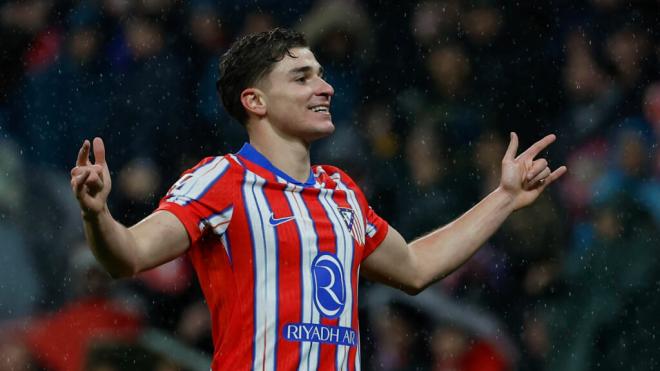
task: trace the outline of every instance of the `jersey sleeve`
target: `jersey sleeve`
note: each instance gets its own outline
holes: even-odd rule
[[[383,241],[387,234],[389,227],[388,223],[383,219],[369,206],[366,214],[365,243],[365,247],[362,260],[366,259]]]
[[[226,231],[233,213],[233,195],[231,163],[227,157],[211,157],[203,160],[194,167],[184,172],[177,182],[173,185],[162,199],[157,210],[164,210],[172,213],[181,221],[188,233],[192,247],[198,241],[203,232],[208,228],[212,228],[216,234],[221,235]]]

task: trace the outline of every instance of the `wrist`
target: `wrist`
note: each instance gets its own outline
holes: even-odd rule
[[[99,221],[104,215],[105,214],[109,214],[109,211],[106,204],[99,210],[94,210],[88,209],[86,210],[82,209],[81,211],[81,215],[84,222],[94,223]]]
[[[500,201],[501,207],[511,212],[516,211],[515,200],[515,195],[505,189],[500,185],[494,190],[491,194]]]

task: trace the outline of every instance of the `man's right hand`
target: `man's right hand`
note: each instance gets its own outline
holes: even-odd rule
[[[93,140],[93,147],[89,141],[85,140],[78,154],[76,165],[71,171],[71,186],[80,206],[84,222],[85,235],[90,247],[97,259],[113,277],[127,277],[162,264],[184,253],[189,245],[188,233],[180,220],[172,213],[165,211],[156,211],[132,227],[127,228],[113,218],[107,207],[107,199],[111,189],[110,173],[105,158],[104,142],[98,137]],[[94,153],[94,163],[90,162],[89,155],[92,148]]]
[[[105,150],[103,140],[97,137],[93,141],[94,163],[90,162],[89,154],[92,146],[88,140],[84,141],[82,146],[79,151],[75,167],[71,171],[71,183],[72,189],[79,203],[84,218],[94,218],[107,209],[107,199],[111,189],[111,180],[109,170],[105,158]]]

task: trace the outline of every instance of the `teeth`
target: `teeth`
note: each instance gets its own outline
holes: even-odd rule
[[[311,109],[315,112],[328,112],[328,108],[326,107],[320,106],[316,106],[318,107],[314,107]]]

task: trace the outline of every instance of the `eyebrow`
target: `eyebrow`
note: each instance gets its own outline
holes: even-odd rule
[[[308,65],[307,66],[303,66],[301,67],[295,68],[289,71],[289,75],[290,74],[304,73],[305,74],[313,71],[313,67]],[[322,66],[319,66],[319,73],[318,71],[319,76],[323,76],[324,74],[324,70]]]

